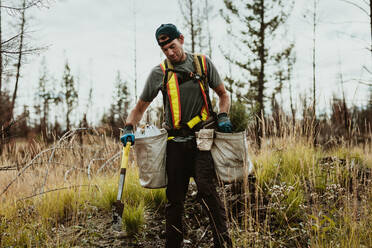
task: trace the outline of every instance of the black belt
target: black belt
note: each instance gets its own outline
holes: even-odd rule
[[[181,128],[179,129],[175,129],[167,130],[169,138],[170,137],[172,136],[177,137],[186,137],[195,136],[195,131],[192,130],[188,128]]]

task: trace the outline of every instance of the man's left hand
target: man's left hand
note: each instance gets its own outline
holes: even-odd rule
[[[232,125],[230,120],[227,114],[228,113],[221,113],[217,115],[218,131],[225,133],[232,133]]]

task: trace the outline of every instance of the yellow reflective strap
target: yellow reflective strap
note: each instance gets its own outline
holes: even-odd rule
[[[198,56],[201,56],[197,54],[194,54],[194,64],[196,68],[196,72],[197,74],[202,75],[202,68],[200,66],[199,59],[198,61]]]
[[[205,91],[204,86],[201,81],[199,81],[200,87],[202,91],[203,95]]]
[[[165,61],[163,61],[160,65],[161,68],[163,72],[164,75],[165,73]]]
[[[180,99],[179,86],[176,74],[172,72],[172,75],[170,79],[167,84],[167,88],[168,94],[171,110],[173,122],[173,125],[175,129],[179,129],[180,128],[181,114],[181,108]]]
[[[199,83],[201,90],[204,102],[204,106],[202,107],[201,114],[203,120],[206,120],[209,116],[209,110],[208,105],[207,98],[204,87],[203,83],[200,80]]]
[[[207,109],[205,107],[204,105],[201,112],[202,118],[203,121],[207,120],[209,116],[208,113]]]
[[[205,75],[207,76],[207,70],[206,61],[206,57],[204,56],[202,56],[202,64]]]
[[[188,127],[191,129],[201,121],[200,117],[198,116],[196,116],[193,118],[188,122],[187,123]]]
[[[171,140],[175,138],[174,136],[170,136],[170,138],[169,136],[167,140]]]
[[[198,54],[194,54],[194,63],[196,68],[196,72],[200,75],[204,75],[207,76],[207,67],[206,58],[204,55]],[[204,106],[203,106],[200,114],[202,118],[202,120],[206,120],[209,116],[209,108],[206,94],[205,92],[206,90],[202,81],[200,80],[199,79],[199,83],[202,95],[203,96]],[[205,79],[205,83],[207,84],[207,79]],[[200,61],[199,59],[200,57]]]

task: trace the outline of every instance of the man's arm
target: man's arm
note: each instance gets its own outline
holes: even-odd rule
[[[219,112],[222,113],[228,113],[230,108],[230,100],[229,95],[225,88],[223,83],[220,83],[217,87],[213,89],[217,94],[219,98]]]
[[[228,116],[228,114],[230,107],[230,100],[229,95],[226,90],[223,84],[224,83],[220,83],[214,90],[217,94],[219,97],[219,113],[217,116],[217,121],[218,131],[226,133],[232,133],[233,127],[230,120]]]
[[[126,125],[132,125],[133,127],[137,125],[138,123],[142,118],[144,113],[151,102],[146,102],[140,99],[137,103],[136,105],[129,115],[126,120]]]

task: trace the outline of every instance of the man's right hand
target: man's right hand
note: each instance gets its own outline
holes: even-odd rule
[[[133,133],[133,125],[129,125],[131,124],[124,126],[124,135],[122,135],[120,139],[124,146],[126,146],[127,142],[131,142],[131,145],[134,145],[135,139],[135,137]]]

